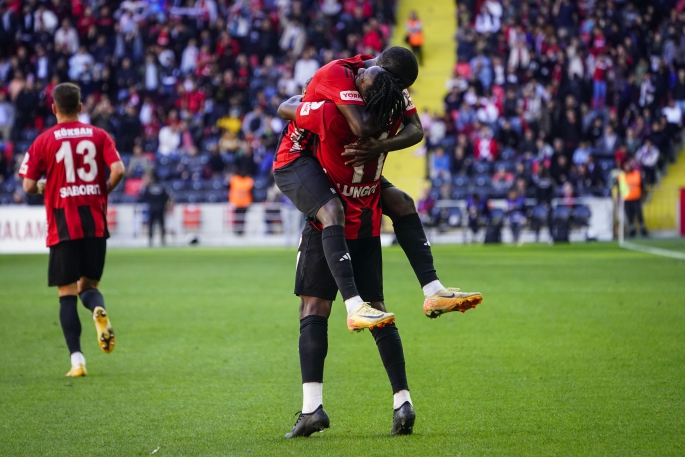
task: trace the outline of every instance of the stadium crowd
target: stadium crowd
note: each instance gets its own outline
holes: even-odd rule
[[[15,173],[22,156],[39,133],[56,122],[51,112],[51,90],[58,82],[73,81],[82,87],[84,108],[80,119],[106,130],[112,135],[128,169],[126,181],[111,197],[111,202],[136,201],[145,175],[153,171],[161,181],[168,184],[175,201],[227,201],[226,187],[236,177],[252,177],[254,200],[267,200],[273,157],[283,123],[275,114],[280,102],[300,92],[303,84],[324,63],[360,53],[377,54],[387,45],[394,18],[394,0],[161,0],[137,1],[77,0],[2,1],[0,8],[0,203],[21,202],[25,199]]]
[[[657,182],[666,164],[675,160],[685,107],[685,1],[582,0],[468,0],[457,2],[457,57],[453,75],[446,83],[448,92],[444,99],[444,113],[422,112],[422,121],[427,137],[427,174],[434,184],[421,203],[425,216],[438,200],[469,198],[470,208],[479,208],[472,196],[506,198],[512,214],[520,214],[518,200],[527,197],[548,206],[555,196],[570,205],[577,196],[609,195],[613,169],[638,166],[648,188]]]

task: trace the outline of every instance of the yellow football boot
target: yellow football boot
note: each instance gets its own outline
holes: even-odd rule
[[[66,375],[68,377],[83,377],[87,375],[86,366],[82,363],[77,366],[72,366],[70,370]]]
[[[376,327],[383,327],[387,324],[394,322],[396,316],[392,313],[386,313],[371,307],[369,303],[365,302],[355,311],[347,316],[347,323],[348,329],[352,332],[359,332],[366,328],[372,330]]]
[[[93,317],[97,333],[98,343],[103,352],[108,353],[112,352],[114,350],[115,342],[115,338],[113,330],[107,314],[104,308],[97,306],[93,312]]]
[[[462,292],[457,288],[445,288],[437,293],[425,299],[423,307],[424,314],[428,317],[432,319],[436,318],[445,313],[455,311],[459,311],[463,313],[470,309],[475,308],[477,305],[482,303],[482,294],[478,292]]]

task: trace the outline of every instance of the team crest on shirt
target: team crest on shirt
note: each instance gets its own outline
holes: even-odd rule
[[[340,94],[340,99],[346,101],[356,101],[363,102],[363,99],[361,95],[358,91],[341,91]]]

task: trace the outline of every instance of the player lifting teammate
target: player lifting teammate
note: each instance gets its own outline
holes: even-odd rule
[[[364,106],[364,101],[355,87],[354,78],[359,69],[380,66],[389,72],[382,80],[388,88],[378,94],[386,94],[391,82],[405,88],[413,84],[418,74],[418,66],[412,52],[400,47],[392,47],[383,52],[377,59],[367,55],[333,61],[317,71],[306,91],[302,102],[333,101],[347,121],[353,135],[364,138],[347,146],[344,155],[348,160],[347,164],[359,170],[369,161],[378,161],[381,165],[389,151],[406,148],[419,142],[424,137],[420,121],[408,93],[404,92],[406,99],[402,131],[395,137],[373,138],[369,136],[378,131],[380,124]],[[351,263],[344,258],[348,251],[344,236],[345,215],[341,201],[336,196],[341,190],[332,188],[324,171],[311,152],[316,140],[315,136],[291,122],[286,126],[274,163],[274,175],[278,187],[308,217],[323,224],[322,240],[325,257],[348,310],[348,317],[355,321],[354,315],[372,315],[368,305],[364,303],[358,292]],[[382,177],[380,185],[383,212],[392,219],[397,238],[415,272],[425,295],[424,313],[432,318],[453,310],[466,311],[483,301],[481,293],[463,293],[456,289],[444,288],[437,277],[429,244],[412,198]],[[363,329],[391,317],[381,312],[374,317],[356,321]]]
[[[52,109],[57,118],[57,125],[42,133],[29,149],[20,168],[20,176],[24,178],[23,187],[26,192],[44,194],[48,225],[47,244],[50,250],[48,272],[48,286],[58,286],[60,306],[60,322],[71,357],[71,368],[67,376],[78,377],[87,375],[85,360],[80,347],[81,324],[77,312],[77,293],[85,307],[93,313],[99,347],[107,354],[114,350],[115,338],[105,307],[104,299],[98,288],[104,266],[108,233],[106,216],[107,196],[123,179],[124,167],[113,141],[104,130],[79,122],[78,115],[82,108],[80,89],[72,83],[62,83],[54,88]],[[105,167],[110,169],[110,177],[107,181]],[[40,180],[45,173],[46,180]]]
[[[383,320],[374,322],[371,330],[393,389],[394,399],[394,413],[392,434],[411,434],[415,416],[408,388],[402,344],[397,327],[393,324],[394,315],[386,312],[383,295],[382,258],[380,239],[381,222],[380,195],[380,180],[384,159],[380,156],[360,167],[348,167],[342,154],[345,146],[356,139],[346,120],[332,102],[306,102],[299,105],[295,99],[282,104],[278,111],[288,117],[297,116],[297,125],[319,136],[317,158],[326,173],[330,185],[337,189],[345,207],[345,236],[349,250],[347,257],[352,266],[361,297],[372,310],[388,316]],[[323,373],[328,344],[327,337],[327,323],[338,288],[326,261],[322,241],[323,232],[320,222],[305,225],[299,249],[295,291],[301,297],[299,350],[303,387],[303,409],[289,437],[308,436],[329,426],[329,419],[323,408]],[[397,133],[403,116],[405,97],[388,72],[376,66],[369,69],[360,69],[354,80],[357,89],[367,102],[367,108],[376,123],[382,126],[380,137],[392,137]],[[347,320],[366,316],[354,313]],[[348,321],[350,328],[360,328]]]

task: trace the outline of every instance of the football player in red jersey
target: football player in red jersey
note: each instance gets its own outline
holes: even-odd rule
[[[85,359],[80,348],[81,325],[77,311],[77,293],[85,307],[93,313],[99,346],[107,354],[114,349],[115,339],[102,296],[98,289],[104,266],[108,233],[106,216],[107,212],[107,195],[121,182],[125,170],[113,141],[104,130],[79,122],[78,115],[82,108],[80,89],[72,83],[63,83],[54,87],[52,109],[57,118],[57,125],[39,135],[27,152],[20,169],[20,176],[24,178],[23,186],[26,193],[43,193],[48,222],[47,245],[50,250],[48,273],[48,286],[58,286],[60,306],[60,322],[71,357],[71,368],[67,375],[77,377],[86,375]],[[106,179],[106,168],[110,169],[110,178]],[[46,179],[40,180],[45,173]]]
[[[343,155],[348,159],[347,165],[359,167],[370,161],[384,160],[389,151],[402,149],[418,143],[424,135],[421,124],[408,92],[404,90],[405,102],[403,128],[398,135],[381,139],[369,136],[377,131],[382,121],[372,116],[355,85],[355,79],[359,70],[379,66],[389,73],[380,76],[387,84],[391,78],[401,88],[410,87],[418,74],[418,65],[412,52],[402,47],[393,47],[386,50],[376,59],[368,55],[358,55],[349,59],[336,60],[319,69],[307,87],[303,102],[333,101],[347,121],[353,134],[364,139],[348,144]],[[348,309],[348,314],[364,305],[356,286],[350,261],[340,261],[348,251],[344,236],[345,215],[341,201],[336,196],[337,191],[331,188],[325,173],[311,152],[317,138],[291,121],[285,128],[274,162],[274,176],[278,187],[309,219],[320,222],[323,227],[323,249],[329,267]],[[443,286],[437,277],[430,246],[412,198],[382,177],[380,187],[383,212],[393,220],[396,237],[410,262],[425,295],[424,312],[427,316],[433,318],[450,311],[465,311],[483,301],[481,293],[467,293]]]
[[[348,328],[353,331],[369,327],[375,340],[393,390],[394,413],[391,434],[412,434],[415,416],[408,388],[402,344],[393,314],[386,311],[383,295],[382,258],[380,241],[381,221],[381,176],[385,157],[383,153],[375,159],[355,167],[348,166],[342,154],[346,145],[357,140],[345,118],[332,102],[303,102],[291,99],[279,107],[279,113],[289,118],[296,116],[297,125],[317,135],[319,140],[316,156],[326,174],[329,185],[336,190],[345,208],[345,236],[349,249],[340,260],[350,262],[354,271],[354,277],[364,304],[357,310],[348,314]],[[324,254],[322,239],[325,230],[319,221],[305,225],[298,253],[295,293],[301,297],[299,350],[303,387],[303,405],[301,413],[292,430],[286,437],[308,436],[329,426],[330,421],[323,407],[322,393],[324,364],[328,346],[327,323],[338,288]],[[395,86],[385,70],[377,66],[369,69],[360,69],[355,79],[356,86],[367,102],[368,111],[378,120],[384,119],[379,138],[393,137],[400,127],[405,100],[401,90]]]

